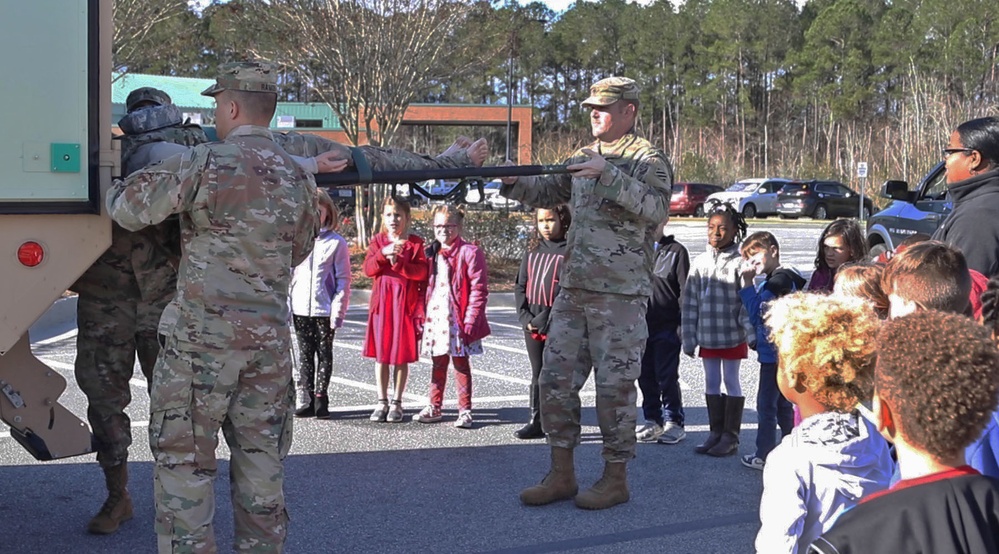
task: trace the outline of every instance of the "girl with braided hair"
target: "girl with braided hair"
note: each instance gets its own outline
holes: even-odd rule
[[[742,414],[745,399],[742,393],[739,377],[740,361],[748,357],[747,340],[755,340],[755,332],[739,294],[741,269],[743,262],[739,245],[748,230],[744,217],[729,205],[716,203],[708,213],[708,249],[693,260],[682,296],[681,312],[682,346],[684,353],[693,357],[698,346],[705,373],[705,390],[710,432],[708,439],[695,448],[695,452],[715,456],[729,456],[738,451]],[[727,395],[720,394],[723,381]]]
[[[969,465],[984,475],[995,478],[999,478],[999,409],[993,413],[983,433],[979,438],[966,448],[965,453],[966,460]],[[990,278],[985,290],[981,295],[981,315],[978,320],[991,332],[993,339],[999,343],[999,276]]]

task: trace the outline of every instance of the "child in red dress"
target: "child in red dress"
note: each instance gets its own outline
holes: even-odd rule
[[[387,197],[383,205],[383,230],[371,240],[363,265],[364,273],[374,279],[369,307],[369,317],[363,355],[376,359],[376,384],[379,396],[378,405],[370,416],[372,422],[401,422],[403,418],[402,401],[408,377],[408,364],[419,360],[418,345],[424,318],[423,292],[428,276],[428,266],[423,239],[408,232],[410,221],[410,206],[406,201],[393,197]],[[388,389],[390,365],[394,366],[394,394],[389,408]]]

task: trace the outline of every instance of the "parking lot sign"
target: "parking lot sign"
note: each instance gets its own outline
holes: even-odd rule
[[[868,166],[867,162],[858,162],[857,167],[857,178],[866,178],[868,173]]]

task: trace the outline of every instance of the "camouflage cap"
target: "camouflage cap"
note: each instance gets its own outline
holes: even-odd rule
[[[164,91],[151,87],[140,87],[130,92],[126,100],[126,112],[132,112],[140,103],[149,102],[159,106],[166,105],[171,103],[171,97]]]
[[[277,68],[273,63],[262,61],[235,62],[220,65],[215,83],[200,94],[207,96],[214,96],[224,90],[234,90],[250,92],[260,92],[277,93]]]
[[[158,129],[183,124],[183,115],[179,108],[171,103],[166,105],[144,107],[129,113],[118,122],[119,128],[127,135],[137,135]]]
[[[581,103],[582,107],[604,106],[608,106],[620,100],[638,100],[640,90],[635,81],[629,78],[623,77],[608,77],[597,82],[590,87],[590,96]]]

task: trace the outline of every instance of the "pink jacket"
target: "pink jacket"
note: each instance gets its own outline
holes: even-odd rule
[[[458,307],[457,312],[462,319],[459,326],[466,344],[482,339],[491,333],[486,317],[486,306],[488,295],[488,279],[486,262],[481,248],[458,237],[449,249],[443,251],[438,241],[433,241],[427,250],[430,272],[426,301],[428,301],[436,283],[436,256],[441,255],[445,257],[450,272],[450,302]]]

